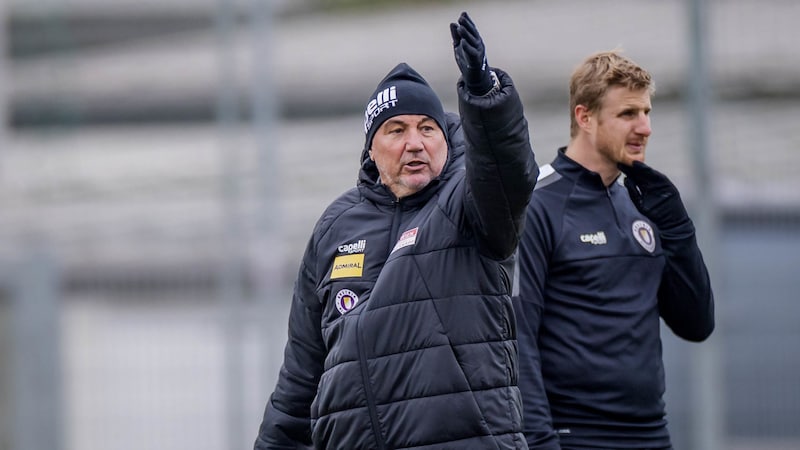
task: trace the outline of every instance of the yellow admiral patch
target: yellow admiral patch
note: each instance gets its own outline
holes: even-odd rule
[[[356,254],[337,256],[334,260],[333,266],[330,279],[354,277],[362,277],[364,258],[364,253]]]

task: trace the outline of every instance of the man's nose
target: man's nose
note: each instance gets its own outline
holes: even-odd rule
[[[651,127],[651,123],[649,115],[642,114],[635,130],[637,134],[648,136],[650,135],[652,131]]]
[[[421,151],[424,147],[421,133],[416,130],[411,130],[407,132],[405,149],[408,151]]]

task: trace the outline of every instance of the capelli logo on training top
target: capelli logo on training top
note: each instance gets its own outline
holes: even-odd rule
[[[590,243],[594,245],[603,245],[607,244],[607,239],[605,233],[602,231],[597,231],[599,232],[584,234],[580,235],[581,242],[586,243]]]
[[[397,99],[396,86],[392,86],[381,91],[377,94],[375,99],[372,99],[367,105],[365,112],[364,130],[367,134],[375,119],[380,113],[389,108],[397,105]]]

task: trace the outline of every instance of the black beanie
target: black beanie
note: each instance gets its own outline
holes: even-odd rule
[[[388,119],[397,115],[410,114],[416,114],[425,115],[435,120],[443,132],[447,141],[447,133],[444,109],[438,97],[423,77],[406,63],[400,63],[390,71],[384,79],[380,82],[368,101],[365,110],[364,130],[366,135],[364,154],[371,148],[372,140],[378,128]]]

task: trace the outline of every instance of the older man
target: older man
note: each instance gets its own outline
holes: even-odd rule
[[[522,230],[525,210],[538,173],[520,100],[508,74],[486,66],[484,45],[472,20],[464,13],[451,27],[457,64],[463,75],[458,84],[460,116],[445,114],[440,101],[422,76],[406,64],[398,64],[378,85],[367,101],[364,126],[366,137],[357,186],[343,194],[328,207],[316,225],[303,258],[295,287],[289,320],[289,336],[277,385],[268,402],[255,449],[290,449],[302,444],[320,449],[527,449],[521,430],[521,402],[518,388],[515,322],[510,296],[511,280],[508,262],[515,252]]]

